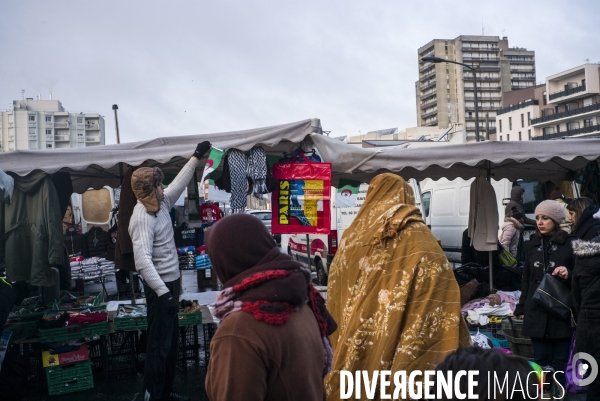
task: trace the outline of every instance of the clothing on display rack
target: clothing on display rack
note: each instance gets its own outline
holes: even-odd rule
[[[109,240],[109,234],[100,227],[96,226],[88,231],[85,235],[87,246],[87,253],[86,257],[91,257],[98,256],[106,254],[108,248]]]
[[[205,245],[205,237],[206,231],[215,223],[205,223],[200,226],[200,227],[198,231],[198,246],[202,246]]]
[[[227,154],[226,162],[230,177],[231,207],[233,213],[244,213],[247,203],[247,195],[252,193],[258,197],[269,192],[266,184],[268,167],[266,159],[266,154],[263,148],[258,146],[251,149],[248,153],[235,149],[230,149]]]
[[[83,255],[87,255],[87,243],[84,235],[77,232],[75,228],[72,227],[67,229],[66,233],[64,235],[64,243],[66,247],[67,251],[69,255],[76,255],[78,254]]]
[[[51,267],[61,265],[63,261],[63,245],[62,218],[65,213],[61,214],[59,198],[50,175],[42,172],[35,172],[23,177],[11,173],[15,184],[11,205],[0,204],[0,256],[4,257],[6,264],[6,271],[7,279],[11,281],[29,281],[32,286],[49,286],[54,284],[54,280]]]
[[[185,247],[190,246],[195,247],[199,246],[198,240],[198,236],[199,228],[193,228],[188,226],[187,223],[182,223],[175,231],[175,241],[176,247]]]
[[[208,201],[200,206],[200,212],[201,218],[203,223],[212,223],[217,221],[223,217],[223,213],[220,209],[217,204]]]

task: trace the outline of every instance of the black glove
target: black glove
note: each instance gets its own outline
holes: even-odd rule
[[[209,141],[205,141],[198,144],[193,156],[197,158],[197,159],[201,159],[210,148],[211,147],[211,143]]]
[[[178,300],[174,299],[171,293],[172,292],[168,292],[157,298],[166,309],[166,313],[169,315],[176,315],[178,312]]]

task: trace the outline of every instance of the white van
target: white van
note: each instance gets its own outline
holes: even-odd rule
[[[368,184],[361,184],[357,198],[356,207],[347,207],[339,208],[335,207],[335,198],[338,190],[332,186],[331,193],[331,229],[329,235],[319,234],[304,235],[304,234],[282,235],[281,242],[282,250],[287,250],[288,255],[307,266],[308,262],[307,237],[310,244],[310,268],[316,278],[316,283],[323,286],[327,285],[329,269],[337,250],[338,241],[342,238],[344,232],[351,224],[356,216],[366,197]],[[422,213],[420,191],[417,181],[411,179],[409,182],[415,194],[415,198],[416,206],[420,208]]]
[[[474,179],[464,180],[459,178],[452,181],[443,178],[436,181],[430,179],[424,180],[421,184],[424,219],[435,237],[441,241],[442,247],[445,252],[461,252],[463,231],[467,229],[470,204],[470,188]],[[537,204],[547,198],[545,185],[536,180],[530,182],[518,181],[514,183],[506,179],[498,181],[492,179],[492,185],[496,194],[498,209],[499,225],[502,224],[505,214],[505,206],[510,199],[511,188],[515,185],[525,188],[523,207],[527,216],[533,218],[534,209]]]

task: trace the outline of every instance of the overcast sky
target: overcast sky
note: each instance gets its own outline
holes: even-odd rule
[[[95,111],[106,117],[106,143],[116,143],[112,104],[118,104],[121,142],[127,142],[162,136],[208,133],[266,126],[316,117],[334,136],[351,135],[384,128],[417,126],[414,84],[418,78],[417,49],[432,39],[452,39],[460,35],[480,35],[484,26],[486,35],[507,36],[510,45],[535,50],[538,82],[547,76],[582,64],[587,60],[600,63],[600,1],[531,0],[525,1],[367,1],[363,0],[241,1],[108,1],[4,1],[0,13],[0,109],[9,109],[24,88],[26,97],[48,99],[50,92],[68,111]]]

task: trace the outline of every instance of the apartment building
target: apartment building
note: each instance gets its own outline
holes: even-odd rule
[[[41,100],[41,95],[39,99],[28,98],[24,100],[13,100],[13,109],[0,112],[0,151],[5,152],[17,150],[27,150],[84,147],[104,145],[105,141],[104,118],[97,113],[91,112],[69,113],[64,108],[59,100]]]
[[[455,124],[465,128],[468,141],[475,141],[475,84],[473,72],[469,69],[453,63],[433,63],[420,61],[424,57],[434,56],[463,63],[476,67],[477,89],[479,112],[479,128],[481,138],[485,138],[495,127],[495,119],[497,111],[502,108],[504,92],[534,86],[536,81],[535,70],[535,53],[522,48],[509,48],[507,37],[500,38],[496,36],[462,36],[452,39],[435,39],[418,49],[419,80],[415,83],[417,114],[417,126],[446,128]]]
[[[489,139],[504,141],[523,141],[532,140],[541,134],[541,130],[533,125],[532,121],[539,117],[541,108],[544,104],[544,98],[546,91],[546,85],[543,84],[524,89],[510,91],[503,94],[505,107],[497,111],[495,122],[495,129]]]
[[[552,139],[570,137],[600,136],[600,65],[590,63],[547,77],[543,99],[543,105],[540,105],[540,115],[532,120],[532,126],[540,132],[534,139]]]

